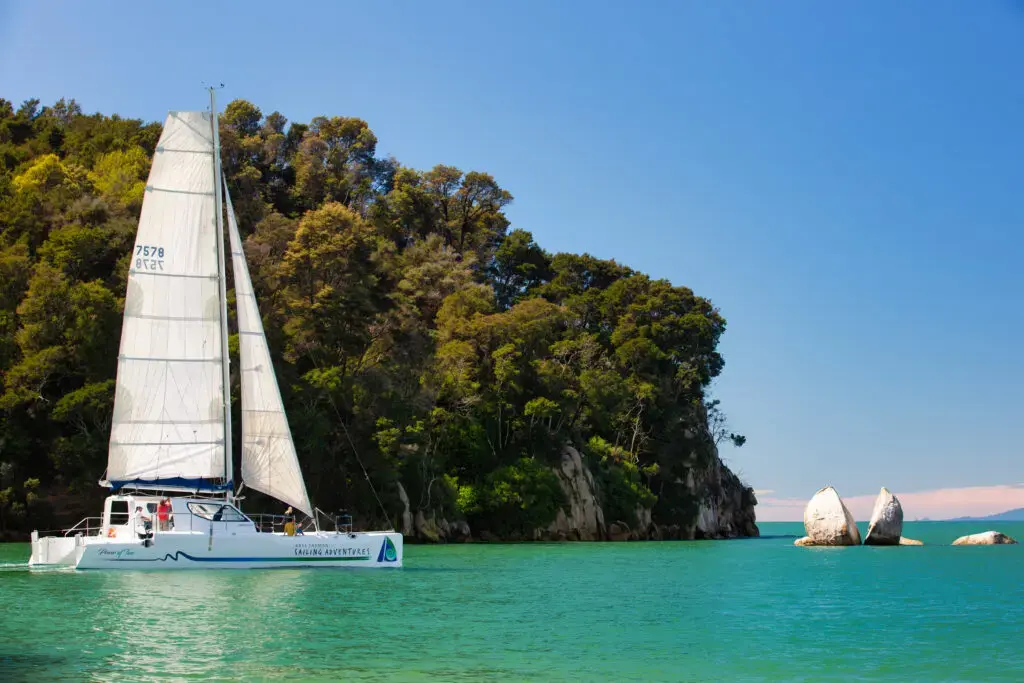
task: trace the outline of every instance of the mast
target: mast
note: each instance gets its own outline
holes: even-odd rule
[[[226,288],[226,258],[223,219],[222,177],[218,125],[218,118],[215,99],[215,89],[211,85],[209,89],[210,95],[211,123],[214,149],[213,175],[215,194],[215,212],[219,266],[219,298],[221,310],[223,393],[225,482],[233,482],[231,404],[228,341],[229,336]],[[232,486],[225,493],[226,500],[230,501],[232,497]]]

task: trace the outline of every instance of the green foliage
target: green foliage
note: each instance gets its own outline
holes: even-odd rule
[[[506,310],[546,280],[550,274],[550,256],[535,243],[531,233],[523,230],[513,230],[501,242],[488,269],[488,274],[493,283],[499,308]]]
[[[643,476],[649,477],[657,473],[658,469],[656,463],[641,470],[636,463],[631,460],[627,451],[611,444],[600,437],[594,436],[588,442],[584,452],[599,462],[598,473],[602,494],[602,501],[605,517],[608,522],[623,521],[632,526],[637,525],[637,512],[639,508],[649,508],[655,505],[657,498],[642,480]]]
[[[742,435],[729,431],[728,421],[725,415],[720,408],[720,399],[705,400],[704,406],[707,416],[707,424],[710,435],[716,445],[720,444],[724,441],[729,441],[735,447],[742,447],[746,442],[746,437]]]
[[[597,477],[608,518],[633,522],[638,507],[651,507],[668,522],[695,509],[679,482],[714,455],[714,444],[726,437],[738,446],[745,439],[725,429],[718,402],[706,399],[706,389],[724,366],[716,347],[726,323],[709,301],[692,292],[587,254],[547,254],[526,230],[511,229],[504,210],[513,198],[490,174],[440,164],[423,172],[377,156],[377,137],[363,119],[342,116],[318,117],[303,125],[239,99],[228,104],[220,118],[222,160],[290,421],[312,497],[324,509],[348,508],[368,524],[384,523],[361,466],[379,488],[392,523],[402,509],[400,482],[413,512],[467,518],[475,531],[525,537],[551,522],[565,500],[553,468],[567,443],[581,446]],[[2,525],[26,525],[40,491],[91,485],[103,471],[113,404],[115,367],[128,265],[148,172],[161,124],[83,112],[73,99],[42,108],[35,99],[18,106],[0,99],[0,470]]]
[[[500,535],[526,537],[534,529],[546,527],[554,520],[558,510],[567,504],[557,477],[550,468],[530,458],[521,458],[515,462],[497,469],[486,477],[483,486],[468,485],[459,488],[457,504],[460,512],[466,516],[472,526],[489,530]]]
[[[150,159],[145,150],[137,146],[126,150],[115,150],[100,157],[88,177],[101,195],[130,208],[140,208],[145,189],[145,182],[150,166]]]

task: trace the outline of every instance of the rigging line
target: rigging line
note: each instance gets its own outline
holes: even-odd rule
[[[386,521],[390,525],[391,521],[390,517],[377,492],[360,457],[346,424],[329,391],[325,391],[331,405],[335,412],[342,427],[344,433],[354,455],[375,498]],[[320,370],[320,366],[315,357],[315,349],[311,349],[310,356],[318,370]],[[393,526],[386,531],[394,532]]]

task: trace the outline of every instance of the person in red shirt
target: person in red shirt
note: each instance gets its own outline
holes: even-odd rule
[[[157,512],[157,517],[160,531],[165,531],[169,530],[169,520],[171,507],[169,499],[163,499],[158,503]]]

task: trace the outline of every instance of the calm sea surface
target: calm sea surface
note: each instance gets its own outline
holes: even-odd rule
[[[1024,546],[796,549],[791,543],[803,525],[764,523],[761,539],[717,542],[408,546],[405,569],[390,571],[346,569],[161,572],[29,572],[24,565],[29,552],[26,544],[0,545],[0,681],[155,680],[593,681],[824,680],[1024,680]],[[910,523],[903,535],[946,545],[958,535],[994,528],[1024,541],[1023,523]]]

